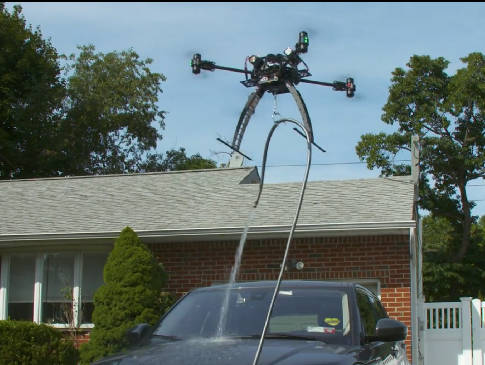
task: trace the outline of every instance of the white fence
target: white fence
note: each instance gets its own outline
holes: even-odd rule
[[[460,302],[424,303],[422,307],[421,316],[421,320],[423,325],[422,340],[422,355],[424,358],[424,365],[485,365],[485,302],[467,297],[468,298],[460,298]]]

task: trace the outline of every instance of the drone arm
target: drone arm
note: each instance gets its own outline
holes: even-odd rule
[[[199,74],[201,69],[204,70],[214,71],[216,69],[234,72],[242,73],[246,74],[250,74],[250,71],[235,68],[216,65],[215,62],[204,60],[201,59],[201,55],[196,53],[193,57],[191,61],[192,72],[195,74]]]
[[[228,71],[242,73],[246,74],[250,74],[252,73],[246,70],[234,68],[230,67],[220,66],[213,64],[211,70],[216,69]]]
[[[323,82],[310,80],[305,79],[301,79],[300,82],[305,83],[314,84],[322,86],[326,86],[333,87],[335,86],[334,83]]]
[[[316,81],[311,80],[301,79],[300,82],[313,84],[332,87],[335,91],[346,91],[347,96],[349,97],[353,97],[356,89],[355,84],[353,78],[347,78],[346,82],[335,81],[332,83]]]

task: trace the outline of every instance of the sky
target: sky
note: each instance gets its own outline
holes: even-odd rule
[[[325,149],[325,154],[314,148],[309,180],[325,180],[371,178],[379,176],[379,170],[368,170],[355,153],[355,147],[364,133],[394,132],[397,128],[381,122],[382,108],[386,102],[392,71],[397,67],[404,68],[412,55],[429,55],[434,58],[442,56],[450,62],[447,73],[451,75],[465,65],[459,60],[472,52],[484,52],[485,40],[485,3],[354,3],[280,2],[210,3],[112,2],[108,3],[44,2],[7,2],[9,11],[16,4],[21,4],[27,23],[39,28],[60,54],[78,53],[77,46],[91,44],[104,53],[132,48],[143,59],[152,58],[151,71],[162,73],[168,79],[160,85],[163,91],[159,98],[160,109],[167,111],[166,126],[157,148],[159,153],[184,147],[189,155],[198,153],[221,164],[228,162],[230,150],[215,138],[231,141],[240,114],[248,96],[254,90],[241,85],[244,75],[223,71],[203,71],[198,75],[191,74],[190,61],[194,52],[221,66],[243,68],[247,56],[282,52],[288,47],[294,48],[300,31],[307,31],[310,41],[308,53],[302,55],[312,75],[309,79],[328,82],[353,77],[357,88],[355,98],[347,98],[343,92],[335,92],[331,88],[299,83],[297,87],[306,103],[312,122],[315,142]],[[307,155],[305,140],[288,126],[279,128],[270,142],[265,182],[300,182],[303,178]],[[301,119],[290,94],[279,95],[276,99],[270,94],[265,94],[248,126],[240,150],[253,160],[244,160],[244,166],[257,166],[260,172],[265,141],[273,122],[272,114],[275,107],[282,117]],[[478,180],[471,183],[468,189],[469,198],[477,201],[473,214],[485,215],[485,181]],[[411,155],[402,152],[396,159],[409,160]]]

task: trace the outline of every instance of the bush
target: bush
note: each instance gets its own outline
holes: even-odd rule
[[[140,323],[146,323],[153,325],[157,322],[165,310],[160,299],[160,293],[166,281],[166,275],[162,266],[158,264],[152,253],[139,239],[135,232],[127,226],[116,241],[113,249],[108,258],[104,268],[104,284],[96,292],[94,296],[94,307],[93,318],[94,328],[91,333],[89,342],[81,346],[81,363],[87,363],[113,353],[120,351],[128,346],[126,335],[127,330]]]
[[[160,293],[159,300],[160,304],[163,309],[163,313],[161,314],[165,314],[178,300],[177,296],[172,293],[164,291]]]
[[[33,365],[56,364],[76,364],[79,358],[79,354],[72,342],[64,338],[60,331],[47,325],[24,321],[4,320],[0,322],[0,364],[29,364]]]

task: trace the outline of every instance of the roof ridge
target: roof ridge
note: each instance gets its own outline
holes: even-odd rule
[[[187,173],[215,172],[238,170],[252,170],[257,168],[254,166],[248,166],[250,167],[220,168],[201,169],[189,170],[184,170],[164,171],[156,172],[134,173],[118,174],[96,175],[82,175],[70,176],[48,177],[32,178],[18,179],[0,180],[0,183],[15,182],[39,181],[52,180],[74,180],[78,179],[99,178],[122,177],[134,176],[157,175],[165,175]]]
[[[391,181],[402,182],[402,180],[410,180],[411,182],[412,176],[410,175],[402,175],[400,176],[384,176],[364,178],[339,179],[317,180],[309,180],[306,184],[319,183],[345,183],[363,181],[381,181],[386,180]],[[301,184],[301,181],[291,181],[287,182],[276,182],[266,183],[269,185],[274,185],[297,184]]]

